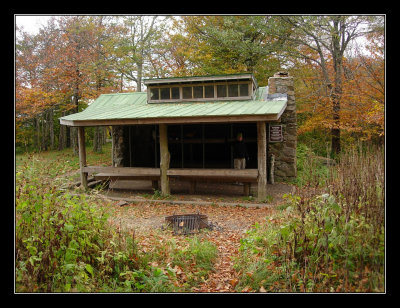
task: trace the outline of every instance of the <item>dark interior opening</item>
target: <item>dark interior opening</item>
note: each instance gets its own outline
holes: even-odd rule
[[[170,168],[233,168],[233,143],[235,142],[237,133],[242,132],[247,148],[250,159],[247,163],[246,168],[257,168],[257,129],[255,123],[233,123],[231,124],[202,124],[168,125],[168,146],[171,158],[170,163]],[[130,153],[129,166],[136,167],[154,167],[158,168],[160,163],[159,134],[158,125],[133,125],[129,127],[129,149],[128,153]]]

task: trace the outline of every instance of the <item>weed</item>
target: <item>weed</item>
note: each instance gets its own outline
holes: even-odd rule
[[[262,203],[271,203],[273,200],[274,199],[272,195],[267,195],[263,201],[262,199]]]
[[[235,262],[235,268],[241,274],[237,290],[250,287],[254,290],[264,289],[273,292],[382,292],[384,288],[384,199],[382,187],[384,183],[383,168],[383,156],[380,149],[360,149],[342,153],[338,160],[339,164],[329,169],[329,176],[323,181],[317,181],[311,176],[298,191],[298,195],[285,195],[286,203],[280,206],[282,210],[262,224],[253,226],[241,240],[240,255]],[[329,193],[316,194],[321,188],[321,183],[329,183]]]
[[[103,207],[99,206],[89,197],[72,195],[58,191],[53,179],[57,172],[58,164],[49,164],[39,159],[25,160],[16,175],[16,254],[15,258],[16,270],[16,292],[159,292],[177,290],[171,284],[170,277],[155,267],[147,264],[145,256],[139,252],[134,236],[124,231],[112,228],[107,221],[108,216]]]
[[[245,196],[241,198],[241,200],[246,201],[253,201],[256,199],[251,195],[247,196]]]

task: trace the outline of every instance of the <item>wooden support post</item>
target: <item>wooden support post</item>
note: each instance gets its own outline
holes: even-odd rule
[[[114,165],[114,128],[115,127],[111,126],[111,140],[112,144],[111,149],[111,163],[113,167]]]
[[[168,146],[167,125],[165,124],[159,124],[160,149],[160,173],[161,191],[163,195],[168,195],[170,194],[170,190],[169,179],[167,173],[168,168],[169,170],[170,160],[170,154],[168,150]]]
[[[131,141],[132,143],[131,130],[132,126],[128,126],[129,136],[129,143],[128,141],[129,147],[129,167],[132,167],[132,146]]]
[[[78,135],[79,155],[80,168],[81,184],[83,188],[88,189],[88,179],[87,181],[88,174],[87,172],[83,172],[83,168],[86,167],[86,155],[85,142],[85,138],[84,127],[80,126],[82,127],[78,127]]]
[[[245,196],[249,196],[250,194],[251,183],[244,183],[243,190],[243,192]]]
[[[270,180],[271,184],[274,184],[274,170],[275,158],[274,154],[271,154],[270,172]]]
[[[257,135],[258,157],[258,200],[261,201],[265,199],[267,195],[267,170],[266,151],[267,147],[266,123],[264,122],[257,122]]]

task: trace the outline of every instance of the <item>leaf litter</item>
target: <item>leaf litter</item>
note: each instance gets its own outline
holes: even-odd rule
[[[218,249],[218,255],[213,268],[206,278],[201,277],[202,282],[191,289],[191,292],[199,293],[206,292],[236,292],[235,288],[239,281],[238,274],[234,269],[234,261],[238,254],[241,239],[249,228],[256,223],[260,223],[268,219],[275,210],[270,208],[248,208],[241,206],[210,206],[187,204],[153,203],[144,201],[142,202],[125,204],[122,208],[116,201],[109,207],[110,215],[109,222],[116,227],[134,233],[139,246],[143,252],[151,252],[155,245],[165,245],[169,241],[174,240],[180,249],[184,249],[185,237],[177,236],[166,230],[165,216],[199,213],[207,215],[209,225],[214,227],[203,232],[199,232],[196,236],[215,244]],[[189,274],[184,272],[181,267],[175,266],[174,270],[176,275],[185,283]],[[241,292],[265,292],[265,290],[245,290]],[[166,262],[170,261],[166,254]]]

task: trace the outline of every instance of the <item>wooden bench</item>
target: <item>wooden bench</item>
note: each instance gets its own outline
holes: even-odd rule
[[[112,181],[123,180],[152,180],[152,186],[154,189],[158,189],[158,182],[160,179],[160,168],[150,168],[128,167],[112,167],[92,166],[88,166],[83,168],[83,172],[87,172],[89,174],[93,174],[93,177],[97,180],[108,180]]]
[[[170,178],[177,178],[190,181],[190,187],[189,191],[191,194],[195,193],[196,186],[196,182],[200,182],[243,183],[243,191],[246,196],[250,195],[251,183],[257,183],[258,173],[258,169],[210,169],[188,168],[167,169],[167,176]],[[97,180],[108,180],[112,181],[121,180],[151,180],[153,189],[158,189],[158,182],[160,179],[160,169],[158,168],[121,167],[112,167],[88,166],[83,168],[83,172],[90,174]]]
[[[190,181],[190,192],[191,194],[195,193],[196,186],[196,182],[229,182],[234,183],[238,182],[243,183],[243,191],[246,196],[250,195],[251,183],[256,183],[258,178],[258,169],[200,169],[182,168],[177,169],[167,169],[167,175],[171,178],[179,178],[184,179]]]

